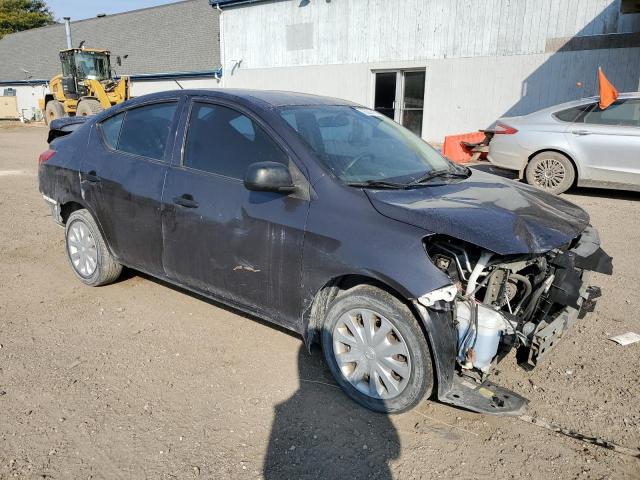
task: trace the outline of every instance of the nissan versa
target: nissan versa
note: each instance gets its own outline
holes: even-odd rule
[[[319,344],[335,380],[353,400],[374,411],[397,412],[414,407],[425,395],[478,412],[515,413],[526,407],[526,399],[489,381],[494,365],[512,349],[519,364],[534,368],[572,323],[592,309],[600,290],[587,284],[587,270],[610,274],[613,268],[586,213],[573,204],[529,186],[453,164],[407,130],[375,111],[341,100],[293,93],[228,89],[167,92],[136,98],[92,117],[63,118],[51,123],[50,148],[39,157],[39,187],[57,222],[65,226],[66,253],[74,273],[86,285],[99,286],[115,281],[125,265],[297,331],[308,345]]]

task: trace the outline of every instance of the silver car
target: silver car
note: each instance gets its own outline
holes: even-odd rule
[[[620,94],[618,100],[603,111],[598,106],[598,97],[587,98],[558,105],[535,112],[525,116],[500,118],[495,125],[495,134],[489,145],[488,159],[494,166],[517,171],[520,178],[537,187],[554,194],[562,193],[573,185],[640,191],[640,92]]]

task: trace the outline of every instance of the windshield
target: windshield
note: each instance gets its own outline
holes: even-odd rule
[[[76,52],[75,57],[77,75],[79,79],[86,79],[104,80],[110,78],[110,71],[109,57],[103,53],[89,52]]]
[[[458,171],[455,166],[413,133],[381,114],[369,109],[346,106],[303,106],[280,108],[280,114],[286,121],[304,140],[317,155],[322,162],[339,178],[346,183],[355,183],[389,181],[404,183],[416,181],[429,172],[444,171]]]

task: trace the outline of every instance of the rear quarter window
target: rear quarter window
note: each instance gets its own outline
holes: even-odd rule
[[[590,102],[590,104],[573,107],[568,109],[562,110],[553,114],[555,118],[561,121],[571,123],[577,122],[581,122],[586,114],[593,108],[594,104]]]
[[[124,117],[124,112],[114,116],[107,119],[101,123],[101,129],[104,141],[111,148],[115,150],[117,148],[120,132]]]

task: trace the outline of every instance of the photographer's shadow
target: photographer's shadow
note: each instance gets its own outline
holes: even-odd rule
[[[290,398],[276,406],[274,418],[264,465],[264,477],[268,479],[392,479],[389,462],[400,456],[400,441],[394,426],[387,415],[372,412],[358,405],[347,397],[335,383],[322,361],[322,354],[316,349],[310,354],[302,344],[298,356],[299,388]]]

